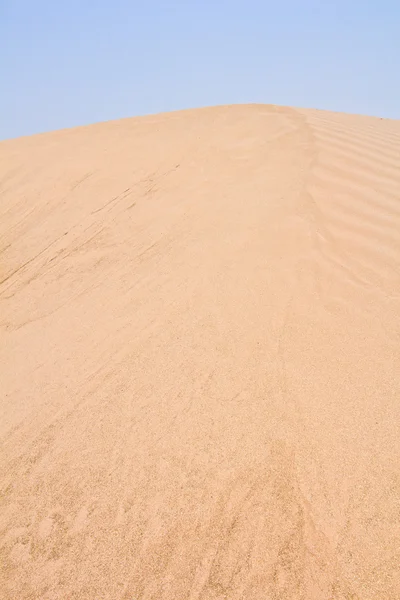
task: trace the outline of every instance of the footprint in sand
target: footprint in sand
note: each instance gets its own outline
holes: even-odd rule
[[[94,509],[94,507],[85,505],[84,504],[78,512],[76,516],[72,526],[69,532],[70,534],[74,535],[82,531],[88,524],[88,520]]]
[[[52,531],[54,523],[52,516],[48,516],[43,519],[39,525],[38,530],[38,537],[43,540],[49,537]]]

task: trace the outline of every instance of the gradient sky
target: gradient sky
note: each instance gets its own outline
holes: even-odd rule
[[[136,0],[0,0],[0,139],[123,117],[208,105],[256,102],[318,108],[396,118],[400,118],[400,0],[365,1],[355,0],[285,0],[270,2],[266,0],[190,0],[184,1]]]

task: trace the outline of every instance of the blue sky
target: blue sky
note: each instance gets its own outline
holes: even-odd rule
[[[286,0],[270,2],[266,0],[201,0],[173,1],[149,0],[141,2],[133,0],[0,0],[0,139],[117,118],[209,105],[256,102],[318,108],[400,118],[400,1]]]

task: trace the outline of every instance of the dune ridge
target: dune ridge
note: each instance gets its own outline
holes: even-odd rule
[[[0,354],[1,374],[0,437],[0,597],[6,600],[42,599],[199,600],[376,600],[400,598],[400,121],[266,105],[210,108],[123,120],[0,142]]]

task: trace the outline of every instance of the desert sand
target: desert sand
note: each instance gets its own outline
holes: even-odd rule
[[[7,141],[0,143],[0,354],[1,376],[0,431],[0,599],[5,600],[396,600],[400,599],[400,121],[274,106],[252,105],[211,108],[123,120]]]

